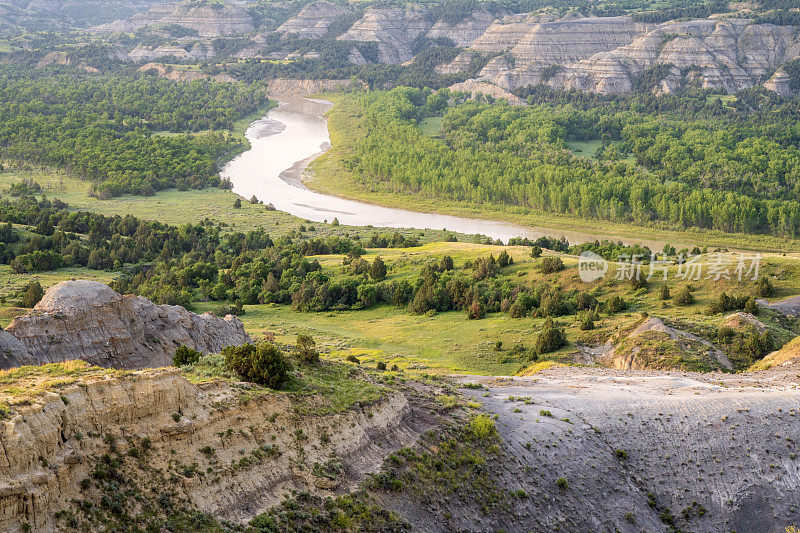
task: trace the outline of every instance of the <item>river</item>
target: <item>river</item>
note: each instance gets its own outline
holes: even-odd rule
[[[281,97],[278,107],[270,110],[265,117],[253,123],[245,133],[252,147],[224,166],[221,174],[232,182],[234,192],[247,199],[254,195],[265,203],[271,203],[277,209],[307,220],[320,222],[337,218],[341,224],[387,228],[445,229],[466,234],[480,234],[505,241],[512,237],[565,237],[573,244],[602,239],[620,240],[628,244],[639,243],[660,251],[665,242],[645,239],[636,239],[543,227],[524,226],[490,220],[476,219],[390,208],[314,192],[303,185],[300,176],[307,165],[331,146],[324,114],[333,106],[330,102],[305,98]]]

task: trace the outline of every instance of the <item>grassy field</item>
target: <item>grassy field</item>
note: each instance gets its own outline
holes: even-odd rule
[[[513,374],[532,364],[512,356],[509,350],[516,345],[531,347],[545,320],[541,318],[511,318],[505,313],[490,314],[480,320],[469,320],[464,313],[454,311],[430,315],[417,316],[390,305],[381,305],[367,310],[317,313],[298,312],[287,306],[273,304],[245,306],[245,314],[240,317],[249,333],[257,339],[272,333],[280,343],[293,343],[298,332],[314,335],[328,357],[341,360],[350,355],[369,365],[380,362],[419,372],[503,375]],[[365,257],[370,260],[379,254],[390,268],[389,280],[412,279],[424,264],[445,255],[453,257],[457,267],[469,260],[508,250],[516,264],[504,270],[501,279],[532,286],[543,280],[563,288],[588,291],[602,300],[617,294],[631,305],[627,311],[611,315],[602,314],[593,331],[580,331],[576,316],[559,317],[558,322],[566,331],[571,345],[544,357],[559,362],[574,363],[581,344],[596,345],[641,321],[644,313],[662,318],[669,322],[712,336],[730,313],[707,316],[704,309],[723,292],[730,294],[753,294],[753,282],[721,279],[693,281],[695,304],[681,307],[658,299],[659,282],[652,282],[649,290],[633,290],[627,282],[615,280],[616,267],[612,266],[606,279],[589,284],[579,281],[576,257],[561,256],[568,268],[559,273],[543,275],[525,247],[502,247],[460,243],[433,243],[417,248],[398,250],[374,250]],[[762,271],[775,280],[775,299],[797,294],[800,286],[800,266],[795,260],[771,255],[762,265]],[[798,334],[778,322],[777,318],[766,312],[759,315],[780,345]],[[341,256],[319,256],[319,260],[328,273],[335,277],[341,268]],[[669,280],[668,284],[673,295],[687,282]],[[704,260],[704,278],[717,256],[707,256]],[[216,304],[201,303],[198,310],[212,310]],[[668,279],[674,280],[677,268],[671,267]],[[502,351],[495,351],[497,341],[502,342]],[[724,256],[735,261],[735,255]]]
[[[581,141],[567,141],[568,148],[577,156],[590,158],[595,156],[597,152],[602,146],[602,141],[597,139],[593,140]]]
[[[427,117],[420,121],[419,126],[423,134],[431,137],[435,137],[441,135],[443,121],[443,117]]]
[[[229,231],[247,231],[264,227],[272,236],[295,235],[304,226],[306,236],[323,237],[331,235],[358,235],[362,238],[368,238],[375,233],[392,232],[396,230],[370,227],[342,226],[307,221],[283,212],[267,210],[264,205],[251,203],[243,198],[241,209],[232,207],[238,195],[227,190],[216,188],[182,191],[175,189],[161,191],[150,197],[126,195],[106,200],[101,200],[88,196],[90,182],[71,178],[64,173],[56,170],[7,170],[0,173],[0,191],[6,190],[11,184],[24,180],[33,180],[42,186],[44,194],[50,198],[57,198],[67,203],[72,210],[89,211],[111,216],[128,214],[148,220],[154,220],[173,225],[200,222],[206,218],[223,223]],[[444,240],[453,233],[435,230],[399,229],[400,233],[409,236],[416,236],[423,242]]]

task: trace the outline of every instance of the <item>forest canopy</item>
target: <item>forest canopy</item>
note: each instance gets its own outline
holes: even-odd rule
[[[0,158],[61,167],[78,177],[95,181],[94,194],[101,197],[116,196],[124,193],[147,194],[169,187],[200,188],[219,183],[217,160],[242,148],[243,142],[224,131],[232,129],[234,121],[267,105],[266,93],[257,85],[246,87],[239,84],[202,81],[179,83],[154,77],[86,76],[57,71],[42,73],[4,69],[0,71]],[[192,135],[161,135],[156,132],[200,133]]]
[[[342,101],[329,116],[335,146],[346,169],[364,186],[387,193],[412,192],[428,198],[441,198],[478,205],[514,206],[580,217],[641,224],[666,224],[673,227],[695,227],[726,231],[796,236],[800,231],[800,205],[795,199],[800,192],[800,128],[795,117],[778,103],[753,95],[750,104],[766,106],[761,111],[741,112],[716,104],[703,105],[694,113],[679,106],[650,113],[644,105],[590,106],[582,108],[571,103],[533,102],[527,107],[465,100],[462,95],[399,87],[389,92],[377,92]],[[600,157],[580,157],[568,149],[568,141],[601,139]],[[438,137],[425,136],[417,124],[422,118],[443,114],[442,132]],[[706,94],[696,96],[708,102]]]

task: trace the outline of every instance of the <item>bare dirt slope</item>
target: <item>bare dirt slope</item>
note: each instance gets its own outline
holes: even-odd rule
[[[530,495],[529,515],[510,528],[516,530],[563,528],[578,530],[660,531],[672,524],[685,531],[783,531],[786,526],[799,523],[800,463],[798,456],[800,401],[797,388],[799,368],[773,373],[757,373],[740,375],[638,372],[577,368],[550,369],[531,378],[480,379],[489,389],[466,391],[497,416],[498,427],[510,457],[509,469],[517,463],[529,473],[520,480]],[[559,478],[566,480],[565,489],[556,485]]]

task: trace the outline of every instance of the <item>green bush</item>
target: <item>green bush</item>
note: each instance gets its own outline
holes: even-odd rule
[[[304,363],[314,365],[318,364],[320,360],[319,354],[315,348],[316,342],[310,335],[302,334],[298,334],[296,344],[299,359]]]
[[[39,281],[31,281],[26,288],[20,302],[20,307],[31,308],[35,306],[42,298],[44,294],[44,291]]]
[[[482,414],[477,416],[470,421],[470,431],[472,435],[478,439],[483,440],[493,438],[497,436],[497,430],[494,421],[487,416]]]
[[[172,360],[175,367],[180,367],[197,363],[202,356],[202,353],[184,345],[182,345],[176,349]]]
[[[536,354],[542,354],[552,352],[568,344],[567,338],[563,328],[558,327],[556,323],[552,319],[548,318],[534,345],[534,350]]]
[[[234,371],[245,380],[251,382],[263,385],[276,390],[280,389],[288,377],[291,366],[282,352],[272,344],[262,343],[257,345],[249,344],[226,347],[222,352],[229,368]]]
[[[547,256],[541,259],[539,267],[542,273],[547,274],[557,272],[563,270],[564,266],[563,262],[560,257]]]
[[[756,284],[756,295],[762,298],[770,297],[774,295],[774,287],[770,279],[766,276],[762,275],[759,279]]]
[[[676,305],[683,306],[687,306],[692,304],[696,301],[692,294],[689,286],[684,286],[675,296],[673,300]]]

